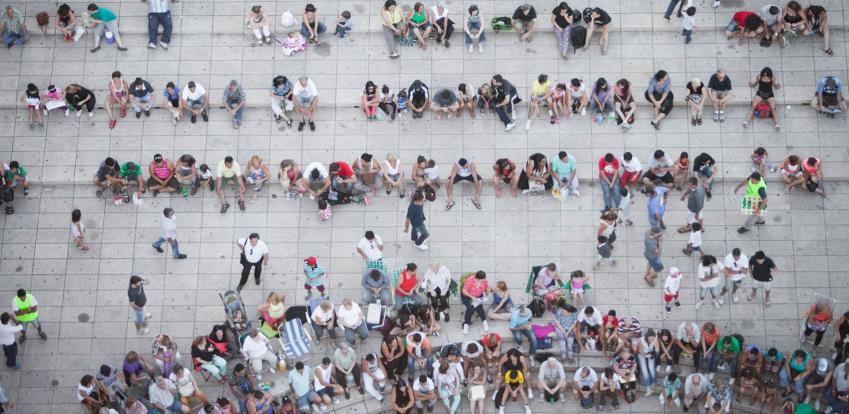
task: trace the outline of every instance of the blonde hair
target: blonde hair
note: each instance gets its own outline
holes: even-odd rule
[[[391,162],[397,160],[397,156],[393,153],[389,153],[386,155],[386,159]]]
[[[272,304],[277,304],[282,303],[282,299],[279,294],[275,292],[271,292],[268,296],[266,301]]]
[[[500,280],[498,281],[495,284],[497,288],[498,289],[502,291],[506,291],[507,289],[507,285],[505,281]]]
[[[325,301],[320,304],[320,308],[325,311],[327,311],[330,309],[332,309],[332,305],[330,301]]]
[[[262,164],[262,160],[263,161],[261,157],[257,155],[253,155],[250,159],[249,161],[249,165],[258,167]]]

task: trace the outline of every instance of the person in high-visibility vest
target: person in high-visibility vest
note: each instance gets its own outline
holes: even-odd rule
[[[39,319],[38,308],[38,303],[34,297],[23,289],[19,289],[16,296],[13,300],[13,310],[16,318],[23,326],[19,341],[22,345],[26,339],[26,330],[28,325],[32,325],[36,327],[39,335],[42,339],[46,339],[47,335],[42,331],[42,327]]]
[[[735,194],[741,187],[746,186],[746,196],[751,200],[757,200],[756,204],[751,215],[747,219],[744,225],[736,230],[741,234],[748,232],[753,224],[765,224],[765,222],[761,217],[761,211],[767,208],[767,190],[765,181],[759,172],[753,172],[749,177],[739,184],[735,189]]]

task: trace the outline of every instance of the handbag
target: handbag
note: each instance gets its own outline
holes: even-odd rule
[[[243,250],[240,255],[240,263],[244,266],[249,265],[249,263]],[[246,246],[249,241],[249,237],[246,237],[246,240],[243,246],[243,249],[246,249]]]

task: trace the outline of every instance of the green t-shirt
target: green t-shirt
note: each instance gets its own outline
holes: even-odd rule
[[[106,21],[111,21],[117,18],[116,14],[110,10],[102,6],[98,6],[98,9],[94,12],[90,13],[90,16],[97,20]]]
[[[120,174],[118,175],[122,178],[126,177],[131,176],[137,177],[142,176],[142,170],[139,164],[135,163],[135,170],[129,170],[129,162],[122,164],[120,170]]]
[[[21,166],[19,166],[16,173],[13,173],[11,169],[6,170],[6,180],[12,180],[15,176],[26,177],[27,173],[25,169]]]
[[[741,350],[739,340],[732,336],[721,337],[717,346],[718,351],[723,352],[730,352],[735,354],[739,354]],[[725,338],[731,338],[731,344],[727,347],[725,343],[724,344]]]
[[[576,162],[571,154],[567,154],[567,159],[565,162],[558,157],[552,161],[552,169],[561,177],[568,177],[576,168]]]

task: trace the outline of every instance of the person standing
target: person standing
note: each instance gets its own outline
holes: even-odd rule
[[[425,226],[425,217],[423,208],[424,196],[422,192],[416,191],[413,196],[407,211],[406,220],[404,226],[404,233],[407,233],[412,226],[411,238],[415,247],[421,250],[427,250],[429,246],[423,243],[429,238],[429,233]]]
[[[146,326],[146,320],[151,318],[151,314],[146,312],[144,308],[147,300],[143,286],[150,282],[136,275],[130,277],[128,292],[129,305],[134,313],[134,323],[138,334],[147,334],[150,330]]]
[[[246,238],[241,238],[237,240],[237,244],[241,252],[240,262],[243,267],[240,280],[237,289],[240,291],[247,282],[248,276],[252,267],[254,267],[254,276],[256,285],[260,285],[260,280],[262,267],[267,267],[269,262],[269,254],[268,249],[265,243],[259,239],[258,233],[252,233]]]
[[[360,256],[369,263],[378,262],[382,262],[384,246],[381,238],[377,235],[375,235],[373,231],[370,230],[365,232],[364,238],[359,241],[357,245],[357,251]]]
[[[148,2],[148,30],[149,42],[148,47],[151,49],[157,49],[157,34],[160,24],[163,28],[163,33],[159,41],[159,45],[166,50],[168,49],[172,32],[172,24],[171,13],[169,9],[169,0],[146,0],[142,0],[142,2]],[[170,0],[173,4],[178,0]]]
[[[753,280],[752,285],[752,292],[745,298],[749,301],[753,300],[757,295],[757,289],[763,289],[764,293],[764,306],[771,306],[769,298],[773,278],[773,274],[779,270],[772,259],[766,256],[763,251],[757,251],[753,256],[749,264],[749,272],[752,276]]]
[[[15,318],[23,327],[19,341],[22,345],[26,339],[26,331],[27,325],[31,325],[35,326],[41,339],[46,340],[47,336],[42,330],[38,312],[38,303],[34,297],[23,289],[17,289],[16,296],[13,300],[13,309]]]
[[[742,227],[738,228],[737,232],[741,234],[748,232],[752,225],[758,224],[759,225],[766,223],[761,217],[762,212],[767,208],[767,189],[765,181],[759,172],[753,172],[749,177],[735,187],[735,194],[741,187],[746,186],[746,196],[753,206],[752,212]]]
[[[174,211],[172,208],[165,208],[163,211],[162,226],[162,230],[160,238],[152,244],[152,247],[160,253],[165,252],[160,246],[167,241],[171,246],[174,259],[184,259],[188,256],[179,252],[179,246],[176,235],[176,219]]]
[[[698,178],[694,177],[690,177],[688,180],[688,187],[685,192],[681,197],[681,201],[687,198],[687,206],[688,212],[686,225],[683,226],[678,229],[678,233],[686,233],[691,231],[693,223],[698,223],[703,230],[704,228],[702,216],[702,211],[704,207],[706,192],[704,186],[700,185]]]
[[[657,277],[659,272],[663,270],[664,266],[660,258],[662,250],[661,242],[663,238],[663,230],[658,226],[654,226],[646,232],[644,240],[644,256],[647,261],[646,271],[644,277],[645,281],[651,286],[654,287],[654,281]]]
[[[15,337],[15,333],[23,331],[23,326],[11,316],[8,312],[4,312],[0,317],[0,344],[2,345],[6,361],[6,366],[15,369],[20,369],[20,365],[16,360],[18,349]]]

